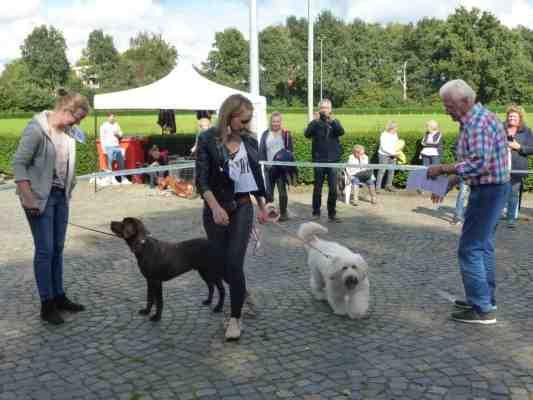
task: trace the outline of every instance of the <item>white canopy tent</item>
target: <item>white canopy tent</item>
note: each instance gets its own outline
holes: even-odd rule
[[[199,74],[192,65],[181,63],[163,78],[151,84],[142,87],[110,93],[97,95],[94,98],[94,108],[98,110],[131,109],[164,109],[187,110],[213,110],[218,111],[222,103],[228,96],[238,93],[243,95],[250,99],[254,106],[254,112],[251,124],[251,130],[256,133],[259,139],[263,131],[267,129],[266,100],[264,96],[257,96],[221,85],[211,81]]]

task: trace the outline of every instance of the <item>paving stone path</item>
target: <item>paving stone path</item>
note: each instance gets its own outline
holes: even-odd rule
[[[87,305],[87,311],[76,315],[66,315],[67,323],[57,328],[43,323],[38,319],[38,301],[31,264],[33,248],[28,226],[13,193],[1,192],[0,203],[0,400],[121,399],[249,399],[396,399],[533,399],[533,291],[532,282],[533,223],[522,221],[514,231],[501,226],[498,231],[498,325],[482,327],[459,324],[449,320],[452,296],[461,297],[462,287],[455,254],[460,227],[450,225],[453,196],[437,212],[424,196],[382,195],[378,207],[363,201],[356,207],[338,204],[343,223],[334,225],[321,221],[330,228],[329,237],[363,253],[370,265],[371,311],[367,319],[355,321],[333,315],[326,304],[313,300],[309,290],[304,250],[298,241],[272,225],[261,227],[261,245],[255,254],[250,250],[246,264],[248,283],[257,298],[259,315],[244,320],[244,333],[240,343],[224,343],[223,315],[214,314],[200,303],[208,293],[198,275],[191,273],[164,285],[165,308],[161,322],[154,324],[136,312],[144,305],[144,281],[123,241],[70,227],[65,252],[65,280],[69,295]],[[111,219],[140,215],[155,237],[167,240],[182,240],[203,234],[200,215],[201,201],[149,195],[147,188],[137,185],[106,188],[95,194],[90,184],[80,184],[71,206],[71,222],[106,230]],[[310,215],[310,192],[290,193],[291,221],[284,225],[293,232]],[[524,214],[533,217],[533,198],[526,198]]]

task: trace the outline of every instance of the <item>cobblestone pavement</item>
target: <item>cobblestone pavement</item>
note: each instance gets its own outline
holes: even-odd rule
[[[165,285],[165,308],[161,323],[153,323],[136,313],[144,304],[144,282],[126,245],[120,240],[70,227],[65,252],[65,280],[69,295],[85,304],[89,310],[76,315],[66,315],[67,323],[55,328],[38,320],[38,301],[31,264],[33,248],[29,229],[13,193],[0,193],[0,400],[47,399],[357,399],[533,399],[533,324],[531,271],[533,224],[523,220],[513,232],[502,225],[498,231],[498,324],[484,327],[459,324],[450,320],[451,296],[461,297],[462,289],[455,253],[460,227],[450,225],[452,197],[436,212],[424,196],[383,195],[377,207],[365,202],[356,207],[338,204],[343,224],[329,224],[329,237],[363,253],[370,265],[371,311],[368,319],[354,321],[333,315],[326,304],[313,300],[309,290],[304,250],[299,242],[273,225],[261,228],[261,246],[256,254],[249,253],[246,264],[248,282],[258,300],[259,315],[244,320],[245,331],[239,344],[223,342],[223,315],[214,314],[200,302],[206,297],[206,287],[197,275],[192,272]],[[148,195],[148,189],[137,185],[107,188],[95,193],[87,183],[77,188],[71,210],[71,222],[106,230],[110,220],[130,216],[141,216],[155,237],[168,240],[181,240],[201,235],[200,201]],[[310,192],[290,194],[291,221],[284,225],[293,232],[310,213]],[[533,198],[528,198],[524,213],[533,216]]]

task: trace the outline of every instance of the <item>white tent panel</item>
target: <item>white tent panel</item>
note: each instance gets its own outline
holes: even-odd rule
[[[100,110],[127,109],[164,109],[187,110],[218,110],[223,101],[230,95],[238,93],[243,95],[250,99],[254,105],[255,110],[251,128],[260,135],[267,128],[266,113],[266,99],[262,96],[257,96],[221,85],[211,81],[201,75],[189,64],[181,63],[165,77],[151,84],[142,87],[110,93],[95,95],[94,100],[94,108]]]

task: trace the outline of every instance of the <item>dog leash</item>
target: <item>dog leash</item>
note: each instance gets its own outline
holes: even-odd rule
[[[312,248],[327,258],[332,258],[331,255],[327,254],[309,242],[305,241],[288,229],[284,227],[276,221],[272,221],[273,225],[274,225],[279,229],[286,233],[289,236]]]
[[[117,235],[102,231],[76,224],[72,223],[69,222],[68,224],[75,227],[85,230],[94,232],[99,233],[105,235],[111,236],[117,238],[119,237]]]

